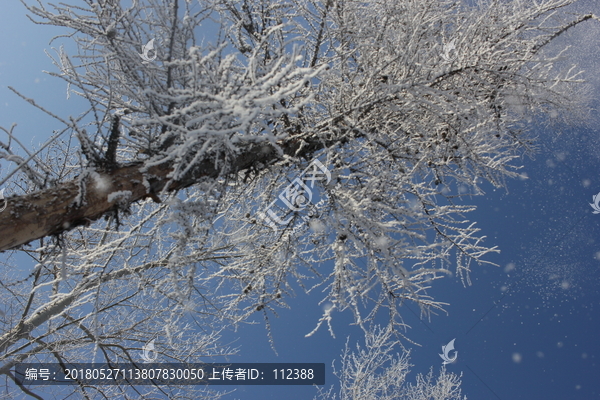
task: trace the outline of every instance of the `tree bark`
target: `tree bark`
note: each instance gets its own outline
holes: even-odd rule
[[[172,167],[168,164],[154,166],[144,169],[143,162],[134,162],[107,172],[95,171],[83,177],[64,183],[52,188],[21,196],[8,198],[6,209],[0,213],[0,251],[7,250],[46,236],[60,233],[95,221],[124,202],[129,204],[151,197],[156,200],[156,193],[161,192],[169,183],[168,191],[175,191],[192,185],[202,178],[215,178],[224,173],[234,173],[246,170],[252,166],[267,165],[280,158],[280,154],[271,144],[257,144],[248,146],[224,168],[217,168],[213,159],[206,159],[179,181],[171,181],[169,177]],[[323,146],[323,142],[303,145],[299,155],[300,144],[293,141],[281,146],[284,154],[298,156],[307,154]],[[123,196],[115,198],[111,194],[117,192],[126,192]]]

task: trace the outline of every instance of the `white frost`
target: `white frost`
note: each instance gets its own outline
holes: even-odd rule
[[[132,192],[127,190],[125,191],[121,191],[113,192],[108,195],[107,200],[110,203],[121,200],[127,200],[132,196]]]

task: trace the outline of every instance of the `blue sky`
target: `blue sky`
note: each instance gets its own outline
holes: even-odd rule
[[[600,327],[600,215],[594,215],[589,204],[596,193],[600,192],[600,129],[594,112],[592,126],[546,127],[541,123],[532,124],[540,140],[540,151],[533,159],[523,158],[522,163],[528,178],[508,181],[508,191],[484,185],[486,195],[464,200],[479,207],[467,217],[476,222],[488,238],[486,244],[499,246],[502,253],[488,257],[500,267],[473,265],[472,286],[465,288],[456,276],[438,281],[430,293],[438,300],[450,303],[445,314],[433,315],[430,321],[420,321],[417,307],[409,304],[402,314],[412,328],[405,334],[421,346],[405,343],[411,349],[412,381],[417,372],[426,373],[432,365],[437,373],[441,365],[440,348],[454,338],[459,359],[447,369],[463,375],[462,391],[470,399],[561,399],[586,400],[600,397],[600,346],[598,331]],[[75,97],[67,101],[65,83],[43,74],[41,70],[55,70],[43,50],[52,50],[48,40],[58,31],[49,27],[34,25],[26,18],[23,6],[17,1],[4,2],[0,20],[0,124],[5,127],[18,123],[17,131],[25,143],[37,146],[61,125],[17,97],[6,86],[12,86],[62,116],[75,115],[82,109]],[[224,340],[240,347],[240,354],[229,361],[242,362],[325,362],[327,384],[334,383],[330,365],[333,359],[338,358],[349,334],[351,346],[362,339],[362,332],[351,324],[351,314],[336,314],[333,324],[337,337],[333,339],[324,327],[308,338],[322,312],[319,293],[305,295],[297,291],[298,297],[289,300],[291,310],[278,310],[279,318],[270,317],[277,355],[271,350],[262,319],[225,336]],[[597,88],[598,29],[590,24],[560,40],[573,45],[570,57],[585,68],[593,88]],[[230,399],[308,399],[316,393],[312,387],[240,387]],[[595,105],[598,99],[598,91],[594,89]]]
[[[449,302],[448,315],[432,316],[431,321],[419,321],[418,310],[413,304],[402,315],[412,327],[406,334],[421,345],[411,346],[412,380],[417,372],[425,373],[431,365],[439,371],[441,346],[456,338],[455,346],[459,353],[457,362],[448,366],[448,370],[463,374],[463,393],[472,399],[590,399],[599,397],[600,349],[597,332],[600,327],[600,253],[600,215],[594,215],[588,203],[600,189],[600,163],[594,150],[600,138],[598,129],[581,128],[556,135],[556,131],[540,130],[541,150],[534,159],[523,158],[527,179],[509,181],[509,191],[485,187],[486,195],[468,200],[479,208],[470,216],[488,237],[487,242],[501,247],[501,253],[490,257],[499,267],[473,265],[472,286],[464,288],[458,278],[439,280],[430,293],[438,300]],[[312,329],[319,316],[318,295],[300,295],[291,301],[291,310],[281,310],[279,319],[270,319],[279,356],[270,351],[262,324],[240,329],[241,360],[325,362],[328,367],[333,358],[338,358],[347,334],[351,334],[351,341],[362,340],[359,330],[348,326],[352,322],[349,315],[339,314],[333,320],[338,339],[331,338],[326,329],[321,329],[314,337],[303,338]],[[290,393],[289,388],[245,387],[238,391],[238,398],[276,399],[281,398],[305,399],[312,394],[311,388],[299,388]]]

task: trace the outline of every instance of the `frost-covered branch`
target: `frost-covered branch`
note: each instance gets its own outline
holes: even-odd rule
[[[407,377],[410,371],[409,352],[405,350],[400,354],[393,354],[394,348],[400,346],[400,342],[394,340],[391,331],[376,326],[367,330],[364,347],[357,344],[356,351],[351,351],[348,341],[341,357],[341,366],[338,370],[333,362],[334,373],[339,379],[339,390],[334,390],[334,387],[327,391],[320,389],[319,394],[315,399],[344,400],[374,399],[393,400],[466,400],[466,396],[462,397],[460,386],[460,376],[446,371],[443,366],[437,378],[433,376],[433,367],[426,377],[419,373],[416,377],[416,384],[407,383]]]

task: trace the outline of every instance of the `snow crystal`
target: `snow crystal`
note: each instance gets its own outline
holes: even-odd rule
[[[132,195],[132,191],[124,190],[126,191],[121,191],[113,192],[108,195],[107,200],[110,203],[117,201],[121,199],[125,200],[129,199]]]
[[[380,249],[385,249],[387,248],[389,244],[389,240],[387,237],[383,236],[382,236],[375,239],[375,245]]]
[[[105,176],[103,176],[95,172],[94,171],[91,175],[93,179],[94,183],[95,189],[100,192],[108,192],[111,186],[111,181]]]
[[[323,311],[325,312],[329,312],[333,307],[334,306],[333,303],[329,302],[325,302],[322,307]]]
[[[321,233],[325,231],[326,227],[324,223],[320,221],[316,220],[313,220],[309,222],[310,229],[314,232],[317,233]]]

